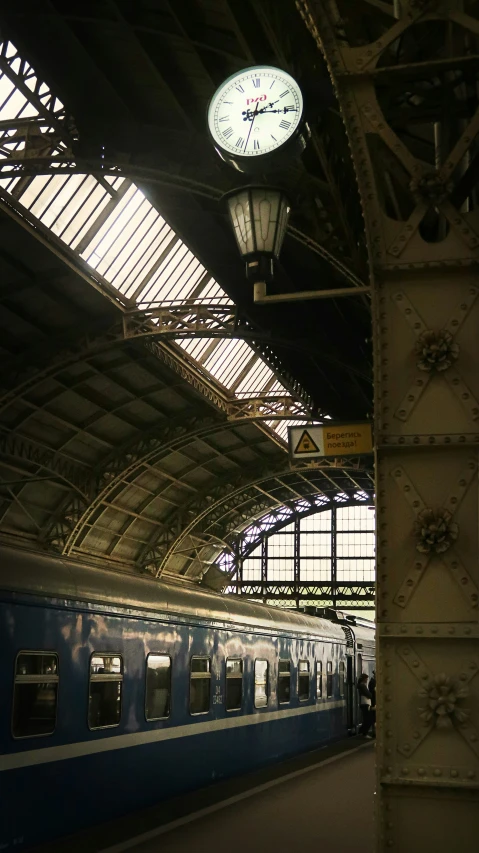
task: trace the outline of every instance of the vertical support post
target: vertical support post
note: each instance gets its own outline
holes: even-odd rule
[[[331,583],[332,605],[335,609],[337,605],[337,567],[336,544],[337,520],[336,515],[337,509],[334,505],[331,510]]]
[[[373,321],[376,463],[378,740],[377,745],[377,852],[417,853],[476,852],[479,834],[479,648],[478,592],[479,580],[478,494],[479,402],[479,210],[475,208],[473,162],[478,157],[479,101],[476,90],[466,109],[455,81],[463,78],[472,46],[478,55],[479,12],[475,7],[452,0],[406,0],[393,4],[361,2],[361,15],[343,19],[340,13],[348,6],[323,0],[296,0],[296,5],[329,66],[352,153],[363,209],[373,294]],[[451,136],[441,138],[441,159],[435,158],[434,125],[443,120],[446,95]],[[422,82],[435,80],[434,98],[426,96]],[[407,93],[421,90],[423,96],[407,98]]]
[[[266,603],[267,599],[268,566],[268,538],[264,533],[262,537],[261,562],[261,584],[263,603]]]
[[[294,590],[296,607],[299,611],[300,603],[300,518],[296,516],[294,523]]]
[[[240,590],[242,586],[243,578],[243,560],[240,553],[240,540],[238,537],[234,543],[234,563],[236,571],[236,595],[240,594]]]

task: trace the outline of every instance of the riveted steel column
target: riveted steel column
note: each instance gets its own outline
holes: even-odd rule
[[[355,165],[363,207],[371,269],[375,368],[375,419],[377,494],[377,609],[378,637],[377,850],[404,853],[440,853],[451,850],[472,853],[478,849],[479,830],[478,465],[479,429],[479,215],[473,168],[478,154],[479,109],[476,80],[479,63],[477,5],[459,0],[403,0],[400,4],[360,1],[297,0],[297,7],[326,59],[336,88]]]

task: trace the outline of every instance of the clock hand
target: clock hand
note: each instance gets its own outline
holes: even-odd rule
[[[282,108],[271,110],[266,109],[268,108],[263,108],[261,111],[260,109],[258,114],[285,113],[286,113],[290,111],[297,111],[297,108],[291,107],[284,107],[286,108]]]
[[[255,119],[258,113],[258,104],[257,102],[254,113],[253,112],[250,126],[245,145],[244,150],[246,151],[249,140]]]

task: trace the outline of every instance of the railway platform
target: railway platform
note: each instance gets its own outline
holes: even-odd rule
[[[78,834],[34,849],[35,853],[117,853],[188,853],[192,850],[224,849],[230,853],[288,850],[310,852],[371,853],[373,846],[374,758],[374,742],[352,738],[347,740],[235,779],[230,779]]]

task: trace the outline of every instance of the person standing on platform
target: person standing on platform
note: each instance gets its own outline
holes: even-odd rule
[[[372,697],[367,685],[368,679],[368,675],[364,673],[359,676],[357,687],[359,694],[359,700],[362,719],[362,724],[359,733],[361,736],[366,737],[372,724],[371,711]]]
[[[371,728],[373,737],[377,736],[376,735],[376,674],[374,669],[372,672],[372,676],[369,681],[368,685],[368,689],[371,694],[371,707],[370,711],[371,715]]]

